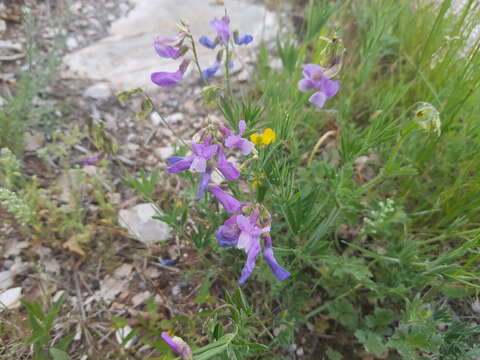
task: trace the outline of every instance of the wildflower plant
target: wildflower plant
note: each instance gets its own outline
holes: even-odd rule
[[[462,29],[461,21],[445,29],[440,26],[453,20],[445,16],[450,1],[442,1],[440,12],[433,16],[429,8],[420,6],[413,15],[411,7],[392,0],[350,2],[340,7],[334,1],[310,0],[305,10],[306,25],[295,39],[277,38],[276,49],[283,68],[273,69],[272,54],[266,46],[261,46],[257,64],[258,80],[251,96],[236,97],[228,75],[233,63],[233,47],[249,43],[254,39],[231,30],[229,17],[211,21],[215,36],[202,36],[198,43],[188,30],[183,41],[160,41],[160,52],[179,64],[186,59],[195,65],[205,87],[201,92],[209,106],[217,105],[227,122],[209,123],[167,161],[166,171],[192,183],[176,195],[171,213],[161,217],[208,255],[202,257],[208,269],[203,289],[208,296],[215,280],[227,285],[233,277],[256,305],[254,314],[238,326],[238,314],[232,310],[232,321],[214,316],[213,335],[202,349],[191,348],[193,358],[205,359],[220,354],[235,359],[228,351],[235,349],[237,358],[249,358],[245,339],[261,329],[262,342],[270,343],[271,358],[287,358],[286,350],[312,339],[336,338],[339,329],[351,336],[351,354],[384,358],[400,355],[415,359],[431,356],[454,359],[458,351],[471,360],[479,347],[466,350],[479,328],[467,326],[460,328],[456,321],[439,319],[443,311],[432,311],[423,317],[412,303],[430,303],[425,309],[439,309],[452,294],[461,298],[478,291],[478,230],[474,219],[478,219],[478,185],[474,175],[478,169],[478,93],[480,77],[473,70],[480,60],[478,45],[467,58],[455,58],[456,52],[444,48],[448,29]],[[348,36],[349,52],[327,23],[343,24],[345,14],[356,20],[357,31],[342,30]],[[194,53],[195,42],[216,52],[215,63],[203,70]],[[323,340],[316,349],[302,349],[314,358],[340,358],[343,348],[324,347]],[[212,87],[208,82],[223,67],[226,81]],[[141,187],[153,193],[151,180],[146,177]],[[454,82],[448,70],[465,75]],[[430,36],[419,39],[417,26]],[[444,323],[457,324],[455,329],[442,328]],[[427,62],[433,53],[438,55],[434,63]],[[231,309],[230,301],[217,307]],[[181,194],[185,195],[179,207],[176,200]],[[222,325],[232,330],[225,336]],[[261,286],[262,296],[252,289]],[[152,103],[144,108],[156,111]]]

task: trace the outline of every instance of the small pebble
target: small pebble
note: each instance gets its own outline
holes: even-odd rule
[[[175,285],[171,290],[173,296],[177,296],[181,293],[181,289],[179,285]]]

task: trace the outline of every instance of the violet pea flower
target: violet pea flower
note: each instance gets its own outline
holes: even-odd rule
[[[200,201],[203,197],[204,193],[206,190],[210,181],[212,173],[212,168],[209,166],[207,166],[207,170],[202,174],[199,185],[198,194],[195,200]]]
[[[222,247],[236,246],[238,242],[238,237],[240,232],[236,223],[236,219],[238,215],[234,215],[225,221],[219,228],[215,233],[216,240],[218,245]]]
[[[223,191],[220,187],[211,185],[213,186],[209,186],[209,190],[222,205],[227,212],[232,213],[237,213],[245,204],[239,201],[231,195]]]
[[[220,61],[216,60],[216,62],[210,67],[206,68],[203,72],[203,77],[207,80],[214,76],[219,69],[220,69],[221,63]]]
[[[93,166],[97,165],[101,160],[102,159],[101,154],[97,154],[91,157],[87,157],[82,160],[82,164],[84,165],[88,165]]]
[[[218,39],[212,40],[205,36],[203,36],[199,38],[199,43],[204,46],[208,48],[213,49],[217,46],[218,42]]]
[[[204,144],[198,144],[192,139],[192,155],[183,157],[176,156],[168,158],[166,161],[170,166],[165,170],[170,173],[176,173],[188,170],[202,174],[199,185],[198,194],[195,200],[201,200],[202,197],[209,184],[213,168],[209,165],[207,165],[208,160],[212,159],[218,151],[218,145],[210,145],[211,138],[207,137]]]
[[[261,250],[260,243],[260,235],[270,231],[270,225],[262,228],[258,226],[257,222],[259,213],[258,210],[254,210],[249,218],[242,215],[238,215],[236,220],[240,233],[237,244],[237,248],[245,250],[247,254],[247,259],[241,273],[241,276],[238,282],[239,285],[243,285],[248,279],[254,271],[256,264],[256,258]]]
[[[228,16],[224,16],[220,19],[215,18],[211,22],[210,20],[210,24],[214,29],[217,33],[217,35],[220,39],[223,44],[227,43],[232,33],[229,28],[229,26],[230,20]]]
[[[207,165],[207,160],[211,159],[217,154],[218,150],[218,145],[210,145],[211,138],[208,136],[204,144],[198,144],[192,141],[192,150],[194,154],[194,157],[189,170],[196,172],[205,173]]]
[[[225,46],[232,35],[232,33],[229,28],[230,20],[228,16],[225,16],[220,19],[215,18],[209,23],[213,27],[217,34],[217,35],[214,41],[205,36],[200,37],[199,42],[204,46],[208,48],[213,49],[221,42]]]
[[[157,37],[154,42],[154,47],[158,55],[164,58],[170,58],[175,59],[179,58],[182,54],[182,49],[174,45],[181,44],[186,34],[182,33],[177,36],[178,37],[172,38],[163,38]]]
[[[164,340],[174,353],[180,356],[182,360],[192,360],[193,356],[192,357],[192,352],[189,346],[184,340],[179,337],[173,336],[175,337],[171,337],[167,332],[162,332],[161,337]]]
[[[248,34],[243,35],[241,36],[236,33],[234,33],[234,40],[235,44],[240,45],[246,45],[253,41],[253,36]]]
[[[228,219],[218,229],[215,234],[218,246],[225,247],[234,246],[245,251],[247,255],[247,259],[241,273],[242,274],[237,284],[242,285],[246,282],[253,272],[256,266],[256,259],[261,250],[260,239],[263,236],[264,242],[263,257],[278,280],[284,280],[292,276],[289,272],[279,265],[274,255],[272,245],[272,241],[269,235],[270,225],[263,226],[258,224],[259,210],[255,209],[249,217],[240,214],[236,214]],[[266,221],[268,225],[270,220]]]
[[[180,65],[178,70],[175,72],[156,72],[151,74],[151,81],[157,85],[166,88],[171,87],[177,84],[183,77],[188,67],[190,60],[184,59]]]
[[[225,142],[225,146],[228,148],[239,148],[242,154],[247,155],[253,150],[254,144],[250,141],[242,137],[246,129],[246,123],[243,119],[239,123],[239,131],[238,135],[234,135],[228,128],[222,127],[221,130],[226,137]]]
[[[263,255],[265,260],[276,277],[280,280],[284,280],[290,277],[292,275],[288,271],[279,265],[274,255],[272,246],[272,242],[271,237],[268,235],[264,237],[264,250]]]
[[[317,90],[309,99],[309,101],[318,107],[322,108],[326,100],[336,95],[339,89],[340,85],[339,81],[331,80],[324,75],[325,68],[315,64],[305,64],[303,70],[303,79],[299,81],[298,86],[299,90],[303,92],[308,92],[311,90]]]
[[[226,179],[230,181],[234,181],[238,179],[240,176],[240,170],[236,169],[234,165],[226,159],[224,152],[222,147],[220,147],[218,152],[217,161],[215,166],[223,175]]]
[[[192,139],[192,148],[193,154],[189,156],[183,157],[172,157],[167,159],[167,163],[172,165],[166,168],[169,173],[176,173],[184,171],[189,170],[196,172],[202,173],[206,172],[207,168],[207,161],[214,157],[218,150],[218,145],[210,145],[211,138],[207,138],[204,144],[198,144]]]

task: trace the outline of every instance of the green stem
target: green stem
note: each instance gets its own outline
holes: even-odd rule
[[[203,73],[200,66],[197,52],[195,42],[193,38],[194,37],[190,35],[189,37],[191,41],[192,46],[192,50],[194,58],[194,61],[195,63],[200,76],[205,86],[209,85],[208,84],[207,80],[204,78]]]
[[[230,82],[230,74],[229,70],[230,54],[229,43],[228,41],[225,47],[226,52],[225,67],[225,77],[226,81],[227,91],[232,101],[233,98],[233,95]]]

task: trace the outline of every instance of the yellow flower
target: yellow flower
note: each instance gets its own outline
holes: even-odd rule
[[[261,179],[265,179],[266,177],[266,173],[264,172],[262,172],[258,177],[254,178],[252,182],[252,186],[255,188],[262,184],[262,183]]]
[[[276,135],[274,131],[270,128],[266,128],[261,134],[251,134],[250,139],[255,145],[262,146],[268,145],[276,140]]]

